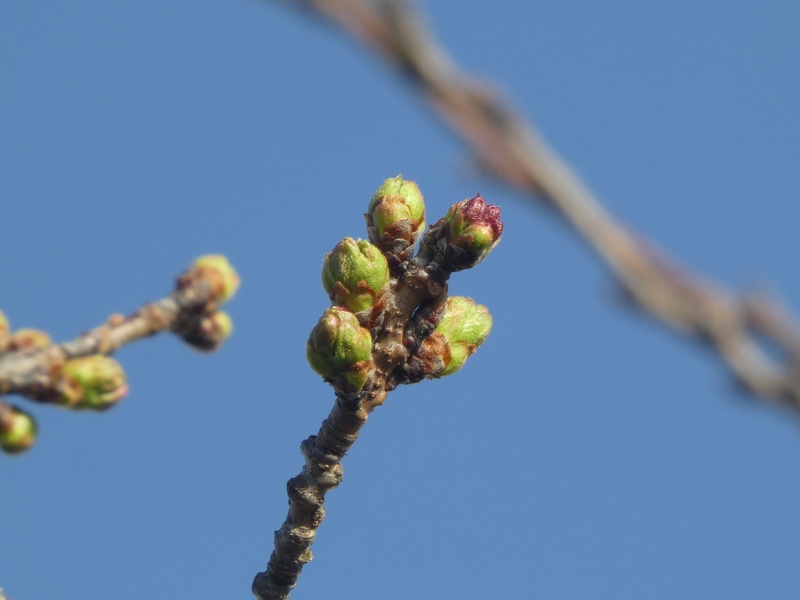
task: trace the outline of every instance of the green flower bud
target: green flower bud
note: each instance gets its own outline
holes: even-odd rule
[[[231,334],[233,330],[233,324],[231,318],[226,312],[217,310],[202,317],[189,332],[183,335],[183,340],[195,348],[202,351],[212,351],[217,349]]]
[[[2,406],[0,409],[0,449],[5,452],[11,454],[21,453],[31,447],[35,441],[37,429],[36,423],[32,416],[25,412],[13,406]]]
[[[384,181],[371,198],[366,217],[372,241],[384,250],[402,250],[408,246],[413,246],[425,226],[425,208],[423,196],[415,182],[402,179],[401,175]],[[398,239],[403,241],[398,247],[394,244]]]
[[[8,339],[8,350],[16,351],[37,349],[44,348],[51,345],[52,341],[50,337],[46,332],[36,329],[24,328],[16,331],[11,334]]]
[[[333,383],[346,384],[350,389],[359,390],[364,386],[373,367],[371,358],[372,346],[372,339],[368,329],[361,327],[355,315],[341,306],[327,309],[311,332],[306,349],[307,360],[314,371]]]
[[[479,194],[474,198],[462,201],[451,206],[444,218],[447,228],[447,236],[449,243],[445,253],[454,270],[469,268],[481,262],[498,243],[503,230],[503,225],[500,219],[500,207],[487,204]]]
[[[444,315],[432,334],[425,338],[411,361],[412,372],[420,373],[429,378],[443,377],[458,371],[466,361],[486,339],[491,329],[492,319],[486,307],[475,303],[471,298],[456,296],[447,298]]]
[[[324,288],[333,302],[344,305],[353,312],[360,312],[370,308],[382,289],[389,282],[389,274],[387,262],[380,250],[368,241],[346,238],[329,253],[325,255],[322,271],[322,281]]]
[[[55,402],[71,408],[81,409],[104,410],[114,405],[127,395],[128,389],[124,371],[117,361],[110,357],[100,354],[71,359],[64,363],[54,375],[55,380],[54,387],[56,394]]]
[[[196,259],[178,281],[179,288],[186,288],[200,280],[206,280],[211,289],[211,293],[206,306],[206,310],[211,311],[231,299],[235,294],[240,284],[239,276],[224,255],[205,255]]]

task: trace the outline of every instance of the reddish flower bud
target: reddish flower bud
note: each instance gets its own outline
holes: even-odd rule
[[[500,207],[487,204],[481,196],[476,197],[462,201],[451,206],[444,218],[447,228],[446,233],[449,243],[445,253],[454,271],[469,268],[481,262],[499,242],[503,229],[503,225],[500,219]]]

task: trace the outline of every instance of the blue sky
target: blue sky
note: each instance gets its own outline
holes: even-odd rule
[[[453,278],[451,292],[473,297],[491,309],[496,325],[485,345],[456,376],[397,390],[373,415],[344,464],[345,482],[327,497],[328,514],[293,598],[606,598],[623,599],[790,598],[799,596],[800,432],[793,417],[741,395],[707,352],[619,305],[605,267],[546,210],[476,172],[468,152],[437,122],[419,98],[346,37],[280,2],[201,0],[0,2],[0,277],[4,283],[0,304],[15,327],[40,327],[60,341],[169,292],[174,278],[196,255],[227,253],[244,282],[230,309],[237,329],[226,347],[212,356],[200,355],[165,335],[120,350],[132,390],[114,411],[95,416],[32,406],[40,425],[40,441],[28,455],[0,460],[0,584],[13,600],[248,597],[252,576],[264,567],[286,510],[285,481],[303,465],[298,443],[317,429],[332,403],[332,392],[304,363],[305,338],[328,302],[318,280],[322,256],[344,236],[365,237],[361,213],[381,180],[399,173],[420,183],[432,222],[452,203],[479,193],[504,209],[505,239],[486,262]],[[465,3],[443,0],[421,5],[431,26],[462,67],[491,79],[528,116],[616,215],[670,254],[727,287],[773,287],[790,307],[800,309],[797,263],[800,174],[799,3],[786,1],[603,2]]]

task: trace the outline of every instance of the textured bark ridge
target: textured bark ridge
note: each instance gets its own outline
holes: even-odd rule
[[[323,423],[317,436],[311,436],[302,442],[301,451],[306,461],[301,472],[287,482],[287,492],[289,499],[289,512],[285,522],[275,534],[275,548],[270,558],[267,571],[257,575],[253,583],[253,591],[259,599],[288,598],[290,592],[295,586],[303,565],[313,559],[310,547],[314,540],[317,529],[325,516],[324,501],[326,491],[339,485],[343,477],[341,459],[357,438],[360,429],[367,420],[359,399],[338,398],[328,418]]]
[[[465,267],[453,264],[449,257],[453,249],[448,233],[448,225],[443,218],[433,226],[421,240],[418,255],[410,261],[391,256],[392,250],[387,250],[391,276],[389,283],[376,301],[369,316],[363,318],[373,337],[372,357],[374,368],[364,388],[356,392],[346,390],[334,380],[327,380],[334,386],[336,400],[330,413],[322,424],[318,433],[302,442],[300,449],[306,461],[301,472],[287,482],[289,512],[285,522],[275,534],[275,547],[265,571],[257,574],[251,590],[259,600],[285,600],[296,584],[303,566],[312,559],[311,548],[317,529],[325,516],[324,501],[326,492],[340,484],[343,477],[341,460],[355,442],[371,411],[384,402],[388,393],[400,384],[416,382],[424,378],[425,374],[409,368],[409,362],[425,337],[432,333],[443,311],[439,310],[447,296],[447,281],[451,273]]]

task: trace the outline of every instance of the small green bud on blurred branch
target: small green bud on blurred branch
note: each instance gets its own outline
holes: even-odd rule
[[[55,381],[54,388],[57,392],[55,403],[71,408],[81,409],[104,410],[116,404],[127,394],[128,390],[124,371],[117,361],[110,357],[100,354],[76,358],[66,361],[54,374]]]
[[[185,342],[196,349],[201,351],[208,352],[215,351],[229,338],[233,331],[233,323],[230,315],[225,311],[217,310],[205,315],[195,323],[194,327],[181,336]]]
[[[13,332],[8,338],[7,349],[11,351],[16,351],[33,350],[47,347],[53,343],[50,337],[46,332],[40,330],[28,328],[24,328]]]
[[[203,281],[208,287],[209,291],[207,300],[204,308],[206,312],[212,311],[228,301],[234,296],[240,286],[240,280],[238,275],[224,255],[204,255],[195,260],[187,271],[179,279],[179,288],[188,289]]]
[[[231,316],[216,309],[235,295],[240,283],[238,275],[224,255],[201,256],[179,277],[172,293],[158,301],[145,305],[128,316],[113,314],[104,323],[68,342],[54,344],[46,332],[33,329],[21,329],[9,334],[8,319],[0,311],[0,395],[17,394],[36,402],[53,404],[69,408],[102,411],[118,403],[128,391],[124,370],[110,355],[128,343],[165,331],[171,331],[197,349],[213,350],[229,337],[233,328]],[[8,431],[19,432],[21,425],[10,427],[12,412],[10,406],[0,400],[0,414],[8,421],[4,426]],[[16,444],[28,438],[15,433]],[[23,423],[24,417],[15,417],[15,423]]]
[[[4,452],[10,454],[20,453],[31,447],[35,442],[37,427],[35,421],[32,416],[16,407],[0,402],[0,449]]]

